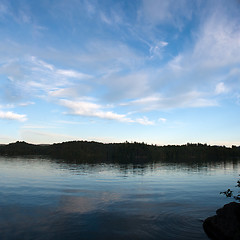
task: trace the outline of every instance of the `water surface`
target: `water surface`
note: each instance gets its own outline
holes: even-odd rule
[[[214,215],[216,210],[230,201],[218,193],[230,187],[234,188],[236,184],[240,170],[240,162],[236,163],[230,162],[191,164],[161,163],[145,165],[134,165],[100,164],[96,165],[82,164],[69,164],[39,157],[26,159],[22,158],[10,158],[0,157],[0,239],[26,239],[47,239],[144,239],[179,240],[208,239],[202,228],[202,220],[209,216]]]

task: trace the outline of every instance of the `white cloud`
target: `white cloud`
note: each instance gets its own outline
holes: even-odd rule
[[[63,88],[59,89],[54,89],[49,91],[49,95],[53,97],[57,97],[76,96],[76,92],[75,92],[76,90],[75,89],[67,88]]]
[[[223,82],[221,82],[217,84],[215,89],[215,93],[218,94],[227,93],[228,91],[228,89]]]
[[[120,41],[114,40],[110,41],[110,40],[105,41],[97,40],[93,40],[95,41],[90,41],[83,52],[79,52],[78,56],[76,56],[75,61],[80,65],[87,69],[91,69],[98,73],[105,74],[111,70],[118,71],[124,69],[133,69],[139,65],[143,64],[144,58],[140,53],[126,44]]]
[[[159,99],[152,99],[152,101],[148,101],[149,105],[154,106],[155,109],[163,107],[177,108],[180,107],[193,107],[214,106],[218,105],[217,99],[213,99],[216,94],[227,93],[239,91],[240,87],[237,67],[240,63],[240,30],[239,23],[240,17],[232,17],[224,7],[219,7],[222,3],[221,1],[219,5],[214,5],[214,11],[207,11],[203,12],[202,21],[198,28],[194,31],[192,36],[193,42],[188,46],[187,50],[181,51],[164,66],[155,71],[156,77],[156,81],[150,87],[153,93],[152,96],[157,93]],[[140,105],[142,100],[142,105],[147,107],[147,103],[145,103],[148,99],[141,98],[132,103]]]
[[[26,106],[36,104],[33,102],[21,102],[17,104],[15,105],[16,104],[12,104],[0,105],[0,108],[8,109],[11,108],[16,108],[18,106],[25,107]]]
[[[63,88],[57,88],[49,90],[48,95],[53,98],[71,98],[69,99],[80,98],[78,97],[86,94],[90,92],[91,88],[91,87],[86,84],[78,83],[74,84],[76,85],[72,84],[74,86]]]
[[[165,118],[159,118],[158,121],[164,123],[168,120]]]
[[[56,103],[56,98],[65,98],[73,104],[67,106],[74,114],[128,122],[148,122],[142,117],[139,121],[127,117],[129,111],[136,112],[175,108],[213,106],[218,104],[212,96],[230,91],[226,78],[219,84],[218,72],[220,66],[231,68],[231,64],[238,64],[240,60],[240,40],[238,20],[227,17],[222,9],[217,9],[209,15],[204,12],[200,28],[195,28],[189,40],[190,44],[187,51],[174,52],[175,56],[164,66],[163,61],[156,66],[143,68],[150,62],[148,49],[150,49],[150,55],[162,57],[162,51],[171,47],[171,39],[166,35],[162,35],[158,28],[159,24],[166,24],[179,28],[192,17],[193,4],[186,1],[161,0],[163,1],[144,0],[140,8],[137,22],[129,22],[128,27],[124,26],[124,39],[103,41],[100,36],[96,41],[89,41],[74,53],[67,53],[60,50],[52,49],[43,57],[26,57],[25,53],[33,51],[26,47],[21,50],[20,44],[12,50],[18,49],[17,53],[20,57],[11,59],[7,64],[0,66],[0,72],[7,76],[11,85],[26,96],[43,96]],[[151,27],[152,35],[146,35],[146,50],[138,49],[129,44],[127,33],[130,28],[141,36],[145,33],[143,29],[149,22],[156,27]],[[91,16],[98,14],[107,24],[114,23],[114,11],[108,11],[103,7],[96,12],[96,6],[86,1],[85,6]],[[100,105],[90,101],[74,101],[83,96],[97,96]],[[121,111],[126,110],[124,114],[118,114],[119,110],[107,111],[109,103],[117,105],[121,101]],[[145,26],[141,27],[134,25],[144,22]],[[96,77],[86,74],[88,72],[92,72]],[[60,68],[52,62],[59,62]],[[63,68],[65,62],[69,67]],[[86,69],[84,74],[80,69]],[[133,39],[137,42],[140,39]],[[196,41],[191,44],[191,40]]]
[[[159,44],[160,47],[164,47],[168,45],[168,42],[162,41],[160,41]]]
[[[174,74],[175,73],[181,72],[185,69],[187,68],[184,65],[183,67],[183,63],[186,58],[186,56],[181,55],[183,54],[178,54],[180,55],[175,56],[172,60],[168,62],[167,67],[168,69],[169,67],[171,72],[172,70]]]
[[[60,69],[56,70],[56,73],[63,76],[71,78],[79,78],[77,79],[89,78],[90,76],[86,74],[80,73],[76,71],[72,70],[67,70]]]
[[[199,98],[197,99],[193,102],[188,102],[188,105],[182,107],[184,107],[209,107],[218,106],[218,104],[216,100],[207,99],[203,98]]]
[[[163,107],[161,104],[162,100],[163,102],[164,100],[162,96],[154,94],[156,95],[152,95],[145,97],[141,98],[137,98],[133,100],[127,101],[123,103],[121,103],[121,106],[132,106],[135,110],[138,109],[138,111],[144,111],[159,110]],[[167,106],[166,106],[163,108],[167,108]]]
[[[10,111],[5,112],[1,111],[0,112],[0,119],[15,120],[20,121],[22,122],[27,120],[27,119],[26,115],[14,113]]]
[[[71,113],[77,115],[92,117],[96,117],[104,119],[115,120],[121,121],[124,122],[131,122],[133,121],[129,119],[123,114],[118,114],[111,111],[103,111],[102,108],[103,108],[101,105],[89,102],[83,101],[73,102],[75,101],[66,100],[62,99],[61,101],[60,99],[60,104],[70,109],[71,109]]]
[[[58,105],[66,107],[67,114],[86,116],[85,121],[100,119],[105,119],[133,124],[152,125],[157,124],[162,126],[167,120],[158,116],[163,116],[161,112],[171,109],[205,107],[216,106],[221,98],[239,96],[240,82],[238,66],[240,62],[240,32],[238,7],[232,18],[230,10],[234,0],[223,6],[227,2],[222,0],[198,1],[178,0],[142,0],[136,4],[129,1],[123,4],[121,1],[106,3],[85,0],[69,4],[65,1],[51,5],[46,13],[49,23],[47,27],[36,25],[43,22],[39,14],[33,14],[31,6],[26,2],[20,5],[13,17],[14,4],[5,0],[0,2],[0,20],[3,20],[2,38],[0,44],[0,73],[1,91],[0,95],[2,103],[7,102],[14,104],[1,108],[0,117],[22,121],[27,116],[14,113],[16,108],[25,105],[32,100],[36,102],[36,108],[28,108],[29,111],[41,111],[41,101],[50,102],[45,111],[54,110],[59,113]],[[61,35],[66,34],[67,38],[58,37],[59,32],[52,31],[52,26],[61,29]],[[77,125],[80,118],[75,116],[64,116],[65,120],[75,119]],[[17,31],[13,34],[15,28],[23,33],[19,42]],[[33,124],[26,125],[25,130],[35,127],[42,127]],[[45,31],[42,36],[36,35],[34,31]],[[74,121],[65,121],[66,124],[75,123]],[[25,12],[23,5],[29,6]],[[86,31],[91,27],[91,35]],[[155,116],[154,120],[150,119],[150,115]],[[61,127],[65,128],[63,120]],[[22,42],[28,37],[25,44]],[[148,116],[147,111],[152,111]]]
[[[227,66],[230,64],[239,63],[240,61],[240,37],[239,18],[232,19],[222,10],[218,9],[210,16],[206,19],[200,32],[198,36],[198,39],[194,48],[193,53],[194,60],[198,62],[201,61],[201,65],[205,67],[209,67],[213,68]]]
[[[102,106],[101,105],[90,102],[82,101],[77,101],[77,102],[64,99],[62,99],[61,101],[60,99],[60,104],[70,109],[70,114],[78,115],[82,116],[91,117],[95,117],[103,119],[111,120],[115,120],[120,122],[133,123],[138,123],[144,125],[153,125],[154,123],[155,122],[151,121],[146,117],[134,119],[127,117],[127,114],[121,114],[115,113],[111,111],[108,111],[102,110],[106,108]]]
[[[28,102],[24,102],[17,104],[20,106],[25,106],[34,105],[36,103],[34,102],[30,101]]]
[[[136,122],[143,125],[153,125],[156,123],[154,121],[150,121],[145,115],[143,118],[140,118],[136,119]]]
[[[162,58],[162,56],[163,48],[167,46],[168,44],[168,42],[163,41],[159,41],[157,44],[150,46],[150,57],[152,58],[156,56]]]
[[[54,71],[54,66],[43,61],[38,59],[37,57],[33,56],[30,58],[32,62],[32,64],[33,62],[35,66],[39,66],[41,68],[45,68],[51,71]]]
[[[178,93],[177,95],[173,96],[169,96],[167,97],[159,95],[155,95],[137,99],[130,101],[124,103],[123,106],[129,106],[134,108],[135,109],[139,109],[139,111],[151,111],[156,110],[158,111],[168,109],[182,108],[201,107],[205,107],[216,106],[217,104],[216,100],[209,98],[209,96],[204,93],[195,91],[190,91],[188,92]]]
[[[150,105],[155,102],[161,101],[162,97],[159,95],[160,96],[154,95],[153,96],[149,96],[142,98],[137,99],[132,101],[132,103],[137,104],[141,104],[143,105],[148,104]]]
[[[6,108],[4,109],[9,108],[7,109],[11,108],[15,108],[15,105],[13,104],[7,104],[5,105],[0,105],[0,108]]]
[[[83,84],[84,81],[89,79],[90,75],[86,74],[70,69],[60,69],[53,65],[46,62],[35,57],[31,56],[32,57],[25,57],[22,59],[9,59],[4,65],[0,66],[0,73],[4,74],[11,81],[8,81],[8,91],[15,91],[19,95],[26,97],[26,96],[30,97],[31,96],[35,97],[38,95],[43,95],[47,97],[49,93],[51,96],[61,94],[61,91],[66,93],[71,91],[77,93],[81,89],[85,89],[87,91],[88,88]],[[9,94],[13,96],[14,94],[10,92]]]
[[[70,69],[59,69],[53,65],[39,59],[33,56],[30,59],[32,60],[29,62],[32,66],[31,67],[33,72],[36,71],[39,73],[46,74],[49,78],[51,77],[54,79],[59,78],[57,79],[68,78],[72,78],[83,79],[90,78],[91,76],[87,74],[85,74],[81,72]]]

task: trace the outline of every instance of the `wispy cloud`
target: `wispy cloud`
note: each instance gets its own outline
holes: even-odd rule
[[[236,18],[232,19],[231,17],[225,15],[223,10],[219,9],[213,13],[215,14],[208,17],[202,27],[198,36],[196,44],[193,51],[193,56],[197,64],[201,63],[206,68],[216,68],[226,66],[230,64],[238,63],[240,60],[239,52],[240,54],[240,42],[239,20],[240,18]]]
[[[11,109],[21,106],[19,107],[24,107],[35,104],[34,102],[20,102],[16,104],[11,104],[13,103],[10,104],[0,105],[0,109]]]
[[[153,125],[157,122],[165,120],[151,120],[147,118],[148,110],[157,112],[167,109],[202,107],[209,107],[219,105],[218,100],[225,94],[239,91],[240,37],[239,23],[240,17],[235,14],[233,18],[223,6],[223,1],[207,3],[169,0],[156,1],[152,0],[143,0],[136,4],[129,3],[129,9],[125,9],[120,3],[100,3],[96,1],[75,1],[70,4],[64,1],[49,7],[48,15],[49,23],[45,28],[55,26],[61,29],[63,22],[68,29],[62,31],[71,39],[75,39],[70,47],[65,40],[57,41],[59,32],[46,31],[45,39],[36,38],[37,43],[43,40],[41,47],[37,48],[37,44],[29,46],[16,39],[5,40],[0,43],[0,64],[1,86],[4,90],[1,94],[2,99],[17,106],[24,102],[29,103],[40,97],[42,101],[49,101],[56,106],[60,105],[66,107],[71,114],[93,118],[97,118],[129,123],[138,123],[144,125]],[[37,21],[30,4],[25,13],[23,4],[16,12],[17,18],[13,20],[22,26],[29,25],[39,26],[45,21]],[[6,2],[0,3],[0,18],[12,14],[11,4]],[[1,118],[19,118],[12,112],[3,112]],[[91,26],[92,35],[84,36],[86,28]],[[87,15],[78,13],[85,10]],[[33,33],[32,27],[28,37]],[[83,26],[87,22],[89,26]],[[201,10],[206,6],[206,10]]]
[[[217,84],[215,89],[215,93],[218,94],[227,93],[228,91],[228,89],[223,82],[221,82]]]
[[[60,99],[60,104],[66,107],[70,110],[69,114],[80,115],[80,116],[91,117],[96,117],[101,119],[114,120],[121,122],[132,123],[138,123],[144,125],[153,125],[154,123],[153,121],[149,121],[147,117],[139,118],[135,120],[130,118],[125,114],[121,114],[115,113],[111,111],[104,110],[106,107],[100,105],[95,103],[83,101],[72,101],[64,99],[62,99],[61,101]]]
[[[50,129],[57,128],[57,126],[55,125],[46,124],[44,121],[42,124],[27,124],[22,126],[21,129]]]
[[[158,1],[152,0],[143,0],[142,3],[141,9],[139,12],[140,17],[144,18],[145,21],[154,25],[161,24],[165,24],[167,23],[172,25],[180,29],[182,28],[184,24],[184,20],[189,19],[191,19],[192,15],[192,9],[195,4],[191,3],[188,2],[190,1],[182,0],[183,1],[165,0]]]
[[[149,49],[150,54],[150,58],[158,57],[162,58],[162,54],[164,47],[166,47],[168,44],[168,42],[164,41],[160,41],[158,42],[154,45],[150,46],[150,51]]]
[[[82,94],[89,92],[91,88],[89,86],[82,84],[76,84],[75,86],[64,88],[56,88],[49,91],[48,94],[50,97],[57,98],[62,98],[67,97],[71,99],[75,98],[79,98]]]
[[[158,121],[164,123],[166,123],[167,119],[165,118],[159,118]]]
[[[60,99],[60,104],[70,109],[72,111],[69,113],[82,116],[95,117],[105,119],[122,121],[123,122],[131,122],[133,121],[125,116],[127,115],[122,114],[118,114],[111,111],[105,111],[101,110],[104,108],[101,105],[90,102],[83,101],[77,102],[72,101],[63,99],[61,101]]]
[[[88,79],[92,76],[70,69],[62,69],[58,68],[51,64],[32,56],[33,57],[26,57],[23,59],[9,59],[7,63],[6,63],[0,67],[0,73],[6,75],[8,79],[9,91],[13,91],[15,88],[18,93],[22,93],[22,95],[26,95],[31,96],[32,94],[35,96],[38,94],[44,93],[46,96],[53,91],[64,91],[65,88],[74,87],[76,90],[76,85],[80,82]]]
[[[156,122],[149,120],[145,115],[143,118],[139,118],[135,120],[137,123],[144,125],[154,125],[155,123]]]
[[[108,24],[112,24],[112,20],[111,22],[110,18],[107,17],[105,13],[101,12],[100,14],[100,18],[103,22]]]
[[[151,95],[134,100],[130,103],[140,106],[145,106],[144,109],[151,109],[164,108],[195,107],[214,106],[218,105],[218,99],[213,97],[215,94],[235,92],[240,90],[238,82],[237,77],[230,74],[240,62],[240,31],[238,23],[240,19],[235,13],[233,18],[220,0],[219,5],[208,6],[215,11],[205,11],[201,20],[201,25],[193,31],[191,45],[179,52],[164,65],[155,70],[155,80],[150,85]],[[153,11],[155,10],[145,5],[146,11]],[[224,72],[229,72],[229,75],[222,78]],[[156,19],[155,24],[164,20],[162,19]],[[164,7],[164,1],[158,3]],[[170,13],[169,18],[173,17]],[[183,0],[181,4],[185,2]]]
[[[70,121],[60,120],[55,123],[65,124],[74,125],[83,124],[87,124],[88,122],[73,121]]]
[[[27,102],[21,102],[17,105],[22,106],[26,106],[33,105],[36,103],[34,102],[31,101]]]
[[[95,41],[89,41],[84,50],[84,52],[80,52],[76,60],[81,66],[84,66],[84,68],[93,70],[99,74],[104,74],[110,70],[121,71],[122,69],[126,69],[130,70],[139,67],[139,65],[143,64],[144,56],[135,49],[123,42],[118,40],[107,40],[103,41],[103,40],[96,39]]]
[[[76,137],[63,134],[58,134],[58,133],[42,131],[39,129],[40,130],[25,129],[21,129],[20,132],[21,139],[30,143],[40,144],[44,144],[49,143],[49,144],[59,142],[67,141],[78,140]]]
[[[179,93],[175,96],[171,96],[151,95],[147,97],[137,99],[123,103],[124,106],[134,107],[132,108],[137,109],[140,111],[159,111],[169,109],[184,108],[203,107],[207,107],[214,106],[218,105],[217,101],[211,97],[208,96],[208,94],[195,91],[188,91],[190,92]]]
[[[148,77],[148,76],[144,71],[142,72],[137,72],[121,75],[123,74],[114,73],[107,76],[102,79],[102,83],[104,84],[106,91],[104,98],[105,98],[109,101],[113,101],[111,102],[118,101],[124,99],[129,99],[138,97],[147,94],[151,88],[150,83]]]
[[[85,79],[90,77],[89,75],[77,72],[78,71],[71,70],[67,70],[60,69],[56,70],[56,73],[63,76],[71,78]]]
[[[15,120],[22,122],[26,121],[27,119],[26,115],[22,114],[18,114],[10,111],[4,112],[5,111],[0,111],[0,119]]]

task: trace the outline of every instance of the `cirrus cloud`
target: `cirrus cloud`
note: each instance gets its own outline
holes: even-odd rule
[[[148,118],[146,117],[134,119],[130,118],[125,114],[121,114],[115,113],[111,111],[108,111],[102,110],[107,107],[105,107],[95,103],[84,101],[72,101],[64,99],[61,99],[60,102],[61,105],[66,107],[70,109],[70,114],[88,117],[96,117],[102,119],[112,120],[116,120],[120,122],[133,123],[138,123],[142,125],[152,125],[155,123],[152,121],[148,120]]]

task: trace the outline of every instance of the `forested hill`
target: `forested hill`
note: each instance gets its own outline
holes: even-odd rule
[[[143,143],[136,143],[138,142],[131,143],[127,142],[123,143],[119,143],[105,144],[97,142],[77,141],[72,141],[70,142],[66,142],[48,145],[39,145],[29,144],[25,142],[18,142],[5,145],[0,145],[0,155],[5,156],[16,156],[39,155],[45,155],[51,157],[65,160],[71,162],[93,162],[91,163],[106,162],[133,163],[153,162],[162,160],[170,161],[196,161],[200,160],[215,161],[226,159],[240,159],[240,147],[234,146],[230,148],[223,146],[211,146],[204,144],[169,145],[165,146],[148,145]]]

